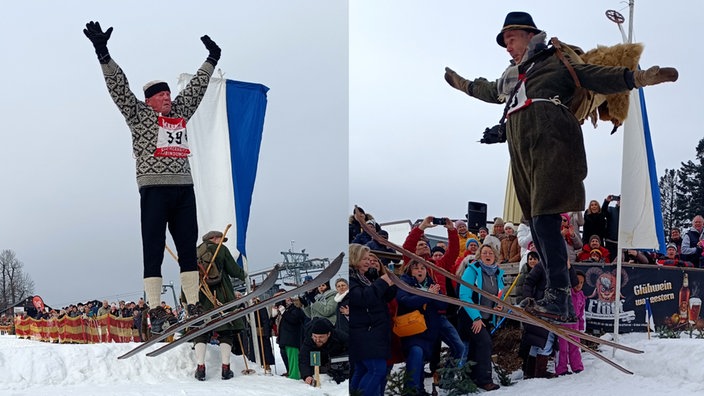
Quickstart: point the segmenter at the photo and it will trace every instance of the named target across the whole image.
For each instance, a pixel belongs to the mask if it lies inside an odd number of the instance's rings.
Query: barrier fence
[[[59,319],[38,319],[16,317],[15,322],[15,333],[17,337],[49,342],[86,344],[93,343],[105,343],[112,342],[116,343],[135,342],[140,342],[138,330],[133,328],[134,319],[130,318],[119,318],[107,314],[97,317],[85,319],[81,317],[63,317]]]

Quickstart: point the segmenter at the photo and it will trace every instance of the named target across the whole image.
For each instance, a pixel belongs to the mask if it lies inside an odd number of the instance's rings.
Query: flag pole
[[[615,342],[619,342],[619,330],[621,307],[622,257],[623,259],[622,246],[623,241],[621,236],[623,224],[619,215],[619,220],[618,233],[619,237],[617,241],[617,255],[615,295],[612,309],[614,317],[613,334],[613,338]],[[616,23],[621,33],[623,40],[628,43],[632,43],[633,16],[634,0],[629,0],[630,15],[628,37],[627,39],[621,26],[625,19],[620,13],[614,10],[608,10],[606,13],[607,18]],[[623,177],[621,183],[621,197],[624,193],[628,194],[630,192],[624,190]],[[615,356],[616,348],[612,348],[612,357]],[[624,132],[624,140],[626,134]]]

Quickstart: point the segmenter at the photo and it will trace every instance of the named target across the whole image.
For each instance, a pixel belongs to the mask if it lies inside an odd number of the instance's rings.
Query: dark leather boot
[[[538,300],[532,305],[526,308],[531,313],[558,322],[564,323],[575,322],[574,310],[572,306],[570,288],[546,288],[544,296],[541,300]],[[570,311],[572,311],[572,315],[570,317]]]
[[[205,369],[205,365],[204,364],[202,365],[198,365],[195,374],[195,378],[200,381],[204,381],[206,377]]]
[[[529,356],[524,360],[522,370],[523,368],[523,378],[525,379],[529,379],[534,378],[535,372],[536,358],[531,356]]]
[[[230,364],[223,364],[222,367],[222,379],[224,380],[228,380],[232,378],[233,378],[234,374],[232,370],[230,368]]]
[[[541,355],[537,355],[535,359],[535,365],[534,378],[555,378],[556,376],[555,374],[547,370],[547,365],[549,360],[549,356]]]
[[[188,318],[191,318],[196,317],[204,313],[204,309],[200,302],[196,302],[196,304],[188,304],[186,309]]]
[[[161,334],[168,325],[166,322],[167,314],[164,308],[160,305],[156,307],[149,310],[148,313],[150,326],[150,330],[151,334],[156,335]]]

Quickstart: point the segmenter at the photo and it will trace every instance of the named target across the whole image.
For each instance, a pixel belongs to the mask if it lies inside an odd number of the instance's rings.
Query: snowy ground
[[[194,378],[195,362],[190,342],[158,357],[150,358],[141,354],[126,360],[116,360],[118,356],[138,345],[134,343],[120,344],[69,345],[52,344],[16,338],[12,336],[0,336],[0,395],[7,396],[30,395],[34,396],[51,395],[92,396],[166,395],[211,396],[215,394],[234,394],[241,396],[327,395],[332,396],[348,395],[348,381],[337,384],[325,375],[321,376],[321,388],[314,388],[302,382],[284,378],[278,375],[266,376],[256,364],[249,362],[249,368],[257,370],[257,374],[243,376],[241,372],[245,367],[242,357],[233,355],[231,364],[236,377],[224,382],[220,377],[220,355],[217,347],[210,345],[206,358],[206,382],[199,382]],[[276,371],[280,374],[285,371],[279,358]]]
[[[244,368],[243,358],[233,355],[232,362],[236,377],[228,381],[222,381],[219,376],[219,354],[216,348],[211,346],[207,356],[207,382],[198,382],[193,377],[194,365],[193,354],[188,344],[155,358],[149,358],[142,354],[123,361],[116,360],[118,356],[136,345],[133,344],[60,345],[17,339],[13,336],[0,336],[0,395],[69,395],[73,396],[114,395],[198,395],[227,394],[267,396],[308,395],[348,395],[348,381],[338,385],[324,375],[322,388],[313,388],[303,383],[278,376],[264,376],[258,367],[249,366],[258,370],[257,374],[246,376],[239,374]],[[635,373],[631,375],[624,374],[584,353],[585,372],[549,380],[543,379],[520,380],[521,372],[514,373],[515,384],[496,391],[491,395],[538,395],[542,396],[580,394],[603,395],[655,395],[676,394],[680,396],[704,394],[704,339],[647,339],[646,335],[638,333],[620,336],[623,343],[644,350],[644,354],[636,355],[618,351],[614,357],[617,362]],[[277,368],[279,374],[284,371],[280,362]],[[611,356],[611,348],[606,348],[606,355]]]
[[[586,353],[582,354],[585,370],[578,374],[567,375],[552,379],[539,379],[521,380],[522,374],[520,370],[513,374],[514,384],[492,392],[491,396],[510,395],[520,395],[543,396],[583,394],[596,395],[619,395],[658,396],[671,394],[681,396],[704,395],[704,339],[690,339],[687,334],[680,339],[659,339],[652,337],[648,341],[646,333],[634,333],[620,336],[620,342],[644,351],[643,355],[617,351],[613,360],[634,373],[633,375],[624,374]],[[603,354],[608,357],[612,357],[612,348],[602,348]],[[426,382],[426,390],[431,391],[430,382]]]

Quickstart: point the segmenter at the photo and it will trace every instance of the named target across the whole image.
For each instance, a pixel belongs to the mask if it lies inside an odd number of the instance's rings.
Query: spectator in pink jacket
[[[555,369],[555,374],[559,376],[567,374],[571,374],[568,370],[568,364],[574,374],[585,370],[582,361],[580,348],[571,344],[563,338],[559,338],[559,351],[557,363]],[[582,290],[583,285],[585,280],[585,276],[583,272],[577,271],[578,282],[571,290],[571,297],[577,319],[577,323],[565,324],[563,326],[581,331],[585,331],[585,312],[586,298]],[[574,337],[572,338],[578,341],[580,340]]]

